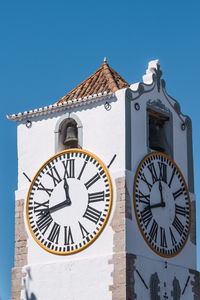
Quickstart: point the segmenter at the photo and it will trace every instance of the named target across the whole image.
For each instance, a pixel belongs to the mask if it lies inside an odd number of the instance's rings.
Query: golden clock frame
[[[134,179],[133,190],[133,197],[134,209],[137,222],[138,226],[143,237],[148,246],[150,247],[153,252],[160,256],[164,258],[171,258],[176,256],[182,251],[185,246],[189,236],[191,228],[191,202],[187,185],[183,175],[181,171],[175,162],[167,155],[163,153],[159,152],[152,152],[148,154],[147,154],[140,162],[137,168]],[[161,253],[155,249],[153,247],[148,240],[145,235],[140,224],[140,223],[137,212],[136,205],[135,193],[136,191],[136,181],[141,167],[145,160],[154,155],[160,155],[164,157],[170,161],[175,167],[179,173],[183,181],[186,191],[188,199],[189,205],[189,227],[187,235],[184,242],[182,246],[175,254],[167,255]]]
[[[97,156],[90,152],[89,151],[77,148],[73,148],[71,149],[64,150],[62,151],[57,153],[48,159],[39,169],[31,182],[28,192],[26,200],[26,218],[28,227],[32,237],[37,243],[40,247],[49,252],[53,254],[62,255],[69,255],[77,253],[83,250],[92,244],[99,236],[102,232],[106,225],[110,215],[112,207],[113,201],[113,190],[111,178],[107,168],[104,164]],[[110,193],[110,199],[108,211],[105,219],[100,229],[96,235],[86,244],[81,247],[81,248],[73,250],[74,251],[60,252],[50,249],[44,245],[38,240],[33,231],[29,221],[28,210],[28,205],[30,194],[31,191],[34,183],[37,177],[41,171],[50,161],[59,156],[63,154],[69,153],[71,152],[75,152],[82,153],[88,155],[97,161],[103,169],[105,173],[108,180]]]

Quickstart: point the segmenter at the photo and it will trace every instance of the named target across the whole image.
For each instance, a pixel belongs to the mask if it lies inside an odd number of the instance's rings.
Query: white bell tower
[[[166,93],[164,80],[157,60],[150,62],[142,82],[130,85],[104,61],[102,67],[53,105],[18,114],[9,115],[8,119],[16,122],[18,129],[18,189],[15,193],[16,202],[15,225],[15,266],[12,271],[12,300],[56,300],[91,299],[95,300],[164,299],[200,299],[199,274],[196,270],[196,212],[193,177],[192,130],[190,118],[182,114],[178,103]]]

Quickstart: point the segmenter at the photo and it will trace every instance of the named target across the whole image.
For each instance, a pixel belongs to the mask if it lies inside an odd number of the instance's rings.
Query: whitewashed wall
[[[38,300],[74,300],[81,299],[108,300],[113,298],[108,286],[112,284],[112,266],[109,262],[113,253],[113,237],[114,233],[110,225],[115,207],[116,201],[116,192],[115,179],[126,175],[127,187],[131,201],[132,220],[127,218],[126,247],[128,253],[137,254],[136,264],[139,269],[145,261],[146,278],[155,271],[163,276],[161,267],[167,260],[170,265],[171,271],[167,274],[180,274],[181,282],[185,280],[184,276],[176,265],[183,266],[187,268],[196,268],[196,247],[189,238],[187,243],[179,255],[169,259],[161,258],[150,249],[144,240],[138,228],[133,207],[133,185],[135,172],[141,159],[148,153],[147,142],[147,100],[159,100],[172,112],[173,126],[173,157],[188,183],[187,152],[186,131],[181,130],[181,122],[180,117],[160,89],[160,93],[156,88],[142,95],[137,100],[140,106],[140,110],[135,110],[135,100],[130,103],[131,117],[130,123],[131,129],[131,170],[125,172],[126,159],[125,155],[126,149],[125,139],[126,135],[125,128],[126,89],[116,92],[116,97],[108,101],[112,107],[110,111],[106,111],[104,107],[105,101],[80,107],[70,111],[80,119],[83,126],[83,149],[94,152],[107,166],[116,153],[116,158],[109,170],[113,186],[113,206],[110,217],[106,226],[101,234],[94,243],[84,250],[73,255],[67,256],[55,255],[47,252],[35,243],[26,226],[28,237],[28,264],[23,268],[27,272],[25,283],[29,298],[33,292]],[[22,173],[24,172],[32,179],[41,165],[55,153],[55,128],[60,118],[69,111],[47,116],[34,118],[30,129],[26,128],[25,121],[20,122],[18,126],[18,189],[16,193],[16,199],[25,199],[30,184]],[[140,299],[145,299],[145,291],[138,281],[136,285],[136,292],[141,291]],[[191,193],[191,200],[195,202],[195,196]],[[61,285],[63,290],[59,291]],[[86,291],[86,286],[90,287]]]
[[[158,292],[157,296],[160,296],[160,299],[165,299],[164,297],[165,296],[169,297],[167,299],[174,299],[172,295],[173,291],[173,281],[175,277],[179,281],[179,285],[181,296],[181,298],[174,298],[177,299],[186,300],[193,299],[191,295],[193,295],[192,291],[192,287],[190,283],[194,278],[193,277],[186,268],[181,268],[176,265],[173,265],[169,263],[153,261],[153,268],[152,265],[152,260],[147,259],[141,256],[137,258],[135,265],[135,270],[137,270],[146,284],[147,289],[136,271],[134,272],[135,284],[135,292],[138,300],[151,299],[150,297],[151,289],[150,284],[151,276],[156,273],[158,277],[159,282],[158,283]],[[186,287],[186,284],[189,276],[190,279]]]
[[[125,159],[124,155],[125,141],[125,129],[124,122],[125,118],[124,109],[125,105],[124,100],[124,89],[116,93],[116,98],[109,100],[112,107],[110,111],[105,110],[104,105],[105,101],[87,106],[80,107],[71,111],[81,120],[83,127],[83,149],[87,150],[95,154],[103,161],[105,165],[108,165],[115,154],[117,155],[109,170],[111,176],[113,187],[113,206],[109,220],[103,231],[97,239],[88,247],[82,251],[72,255],[63,256],[52,254],[44,250],[35,242],[30,233],[26,223],[25,225],[28,236],[27,246],[28,248],[28,264],[23,268],[27,274],[24,283],[29,298],[32,294],[39,300],[51,300],[94,299],[98,300],[105,299],[107,300],[112,299],[112,293],[109,289],[109,285],[113,284],[112,280],[113,265],[109,263],[113,253],[113,231],[110,225],[115,207],[116,192],[115,179],[121,177],[125,177]],[[39,117],[32,120],[32,128],[26,128],[25,121],[18,124],[18,189],[16,192],[16,199],[26,199],[30,183],[23,174],[24,171],[31,180],[39,168],[50,157],[55,154],[55,132],[56,125],[59,120],[67,112],[63,112],[47,117]],[[24,217],[26,221],[25,211],[24,211]]]
[[[131,160],[132,162],[131,171],[127,171],[126,181],[127,179],[127,186],[131,199],[133,199],[133,186],[135,173],[140,162],[149,151],[147,144],[147,101],[158,101],[165,106],[166,109],[170,110],[172,115],[173,133],[173,159],[181,171],[188,185],[188,166],[187,162],[188,158],[187,146],[187,135],[186,130],[181,130],[181,125],[185,120],[185,116],[176,112],[172,105],[174,100],[169,100],[164,93],[162,89],[158,92],[157,85],[149,92],[143,94],[135,100],[132,100],[130,105],[131,113]],[[153,252],[147,244],[139,231],[136,219],[132,200],[132,220],[127,219],[127,252],[146,257],[162,262],[169,261],[170,263],[186,267],[196,269],[196,246],[191,241],[189,237],[185,246],[179,254],[172,258],[162,258]],[[190,194],[191,201],[195,201],[195,195],[191,193]],[[135,109],[135,103],[137,102],[140,107],[139,111]],[[130,99],[126,99],[126,101],[130,101]],[[192,218],[196,218],[195,214]],[[154,266],[152,263],[152,270]]]

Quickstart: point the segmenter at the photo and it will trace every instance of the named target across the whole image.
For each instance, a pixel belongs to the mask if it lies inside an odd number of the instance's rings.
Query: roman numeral
[[[55,243],[56,244],[58,244],[58,242],[60,231],[60,225],[55,222],[54,223],[54,224],[48,237],[48,240]]]
[[[144,194],[140,191],[139,190],[139,195],[137,195],[139,198],[139,202],[141,202],[145,204],[150,205],[150,194],[146,195]]]
[[[97,224],[101,216],[101,212],[92,207],[88,205],[86,210],[83,216],[84,217],[93,222],[96,224]]]
[[[183,224],[181,222],[176,215],[172,224],[175,229],[176,229],[180,236],[182,235],[184,228]]]
[[[175,174],[176,169],[175,168],[174,166],[172,173],[172,174],[168,185],[170,189],[171,185],[171,184]]]
[[[104,192],[103,190],[102,192],[90,193],[88,195],[88,203],[98,202],[100,201],[104,201],[104,195],[105,197]]]
[[[181,187],[180,189],[173,193],[174,200],[177,200],[175,199],[179,197],[179,196],[183,194],[183,190]]]
[[[44,215],[41,215],[37,222],[36,221],[39,230],[42,232],[43,235],[49,227],[53,220],[50,214],[48,213]]]
[[[164,228],[160,227],[160,246],[163,247],[167,248],[167,244],[165,230]]]
[[[143,224],[144,222],[146,229],[148,226],[148,225],[150,222],[153,216],[152,217],[152,213],[149,207],[147,207],[142,211],[141,212],[141,217],[143,221]]]
[[[147,185],[149,189],[150,192],[151,190],[152,186],[147,180],[143,172],[141,175],[141,180],[143,180]]]
[[[178,205],[176,203],[175,206],[175,214],[177,214],[181,215],[185,217],[186,215],[186,208]]]
[[[174,246],[178,243],[177,242],[174,236],[171,228],[169,227],[170,234],[172,243],[173,247]]]
[[[158,162],[158,164],[160,172],[159,180],[163,181],[163,182],[167,183],[167,166],[166,164],[162,162]]]
[[[87,182],[85,184],[86,189],[90,189],[88,188],[94,184],[94,183],[100,179],[100,176],[98,172],[96,175],[95,175]]]
[[[61,182],[62,179],[61,179],[59,174],[55,166],[50,169],[50,174],[48,171],[47,173],[53,180],[54,186],[55,188],[57,184]]]
[[[39,203],[35,201],[34,204],[34,213],[36,213],[36,216],[43,214],[45,211],[45,210],[49,208],[49,200],[42,203]]]
[[[158,182],[158,179],[155,168],[154,163],[152,163],[148,165],[148,168],[152,176],[152,181],[153,185],[157,180]]]
[[[82,238],[85,238],[89,233],[80,222],[78,222],[79,224],[80,229],[82,234]]]
[[[63,165],[65,170],[64,177],[67,176],[67,178],[74,178],[75,176],[75,160],[73,159],[69,159],[65,161],[62,161]]]
[[[49,195],[47,196],[51,196],[51,194],[53,190],[54,189],[46,188],[44,187],[42,183],[39,184],[37,189],[40,190],[44,191]]]
[[[64,226],[64,243],[65,245],[69,245],[74,244],[73,235],[72,237],[71,227],[69,226]]]
[[[87,164],[87,161],[85,161],[80,172],[79,177],[78,175],[77,179],[80,180],[84,170]]]
[[[157,241],[158,227],[158,225],[156,221],[154,219],[151,227],[151,228],[149,232],[149,235],[153,241],[154,240],[156,243]]]

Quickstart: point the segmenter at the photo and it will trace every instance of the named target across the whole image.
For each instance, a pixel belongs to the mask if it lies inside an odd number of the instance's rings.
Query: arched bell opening
[[[147,144],[150,151],[162,152],[173,158],[173,141],[172,122],[172,118],[169,112],[164,113],[159,111],[159,108],[153,108],[155,109],[149,108],[147,108],[147,121],[148,119],[147,126],[148,129],[147,134]]]
[[[61,150],[73,148],[80,148],[79,141],[78,132],[78,128],[77,124],[75,120],[71,118],[66,118],[62,123],[60,127],[59,139],[59,143],[62,148]]]
[[[58,119],[56,124],[54,134],[55,132],[55,153],[62,151],[66,149],[75,148],[82,148],[83,146],[83,126],[81,121],[78,116],[74,113],[66,113]]]
[[[63,145],[65,149],[75,148],[79,148],[78,137],[78,131],[77,124],[74,119],[70,118],[68,118],[62,125],[60,134],[61,142]]]

